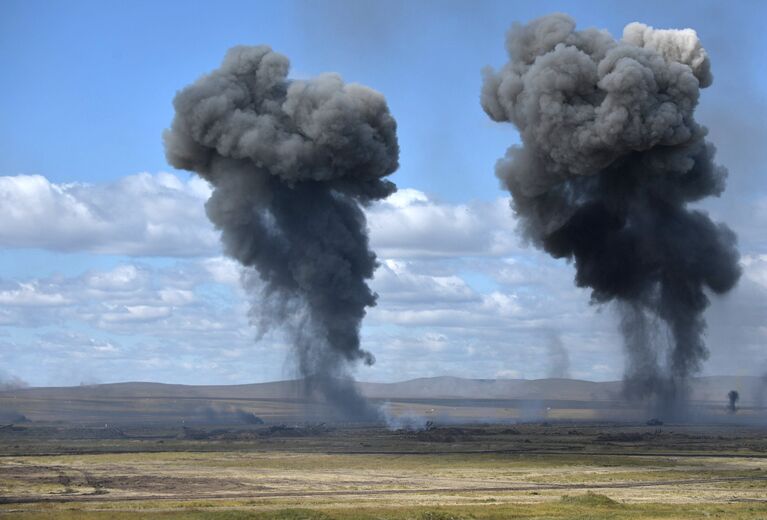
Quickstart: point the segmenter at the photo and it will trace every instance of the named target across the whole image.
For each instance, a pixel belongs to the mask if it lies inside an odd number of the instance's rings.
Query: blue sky
[[[762,230],[767,221],[767,183],[764,168],[767,38],[762,27],[767,11],[764,2],[343,2],[44,2],[7,0],[0,5],[0,176],[39,175],[49,184],[15,185],[2,193],[19,211],[50,206],[51,226],[38,214],[23,231],[36,239],[20,240],[18,229],[0,233],[0,292],[0,324],[0,369],[35,384],[76,384],[83,380],[107,381],[133,379],[210,383],[236,383],[290,376],[284,345],[277,336],[255,345],[247,323],[245,298],[238,290],[234,267],[221,258],[215,236],[201,211],[206,189],[184,172],[176,172],[176,181],[157,175],[173,171],[165,162],[160,135],[171,119],[174,92],[216,66],[232,45],[266,43],[291,59],[294,78],[330,71],[383,92],[398,123],[402,167],[392,178],[404,191],[398,202],[372,209],[373,242],[385,263],[376,280],[382,303],[366,323],[365,338],[380,363],[359,373],[360,378],[383,380],[448,373],[485,377],[545,377],[546,354],[552,335],[560,336],[570,355],[573,376],[594,379],[619,378],[623,362],[611,310],[589,307],[588,294],[573,288],[570,267],[523,248],[515,239],[511,218],[504,224],[503,195],[493,174],[493,164],[518,137],[512,126],[492,123],[479,107],[480,68],[505,63],[504,36],[510,24],[560,10],[571,14],[581,27],[598,26],[619,37],[625,24],[636,20],[658,27],[696,29],[711,57],[715,80],[702,96],[698,119],[709,126],[722,163],[731,169],[729,189],[721,199],[703,205],[738,231],[748,272],[740,289],[712,308],[708,373],[765,370],[764,331],[767,249]],[[100,209],[105,219],[89,228],[73,217],[74,232],[59,212],[73,201]],[[423,256],[391,231],[392,222],[408,222],[424,234],[412,237],[441,253]],[[224,333],[202,339],[182,325],[208,316]],[[419,315],[402,295],[409,292],[430,296]],[[146,220],[164,229],[160,239],[141,234]],[[112,279],[112,292],[93,287],[99,275]],[[178,270],[194,273],[184,287],[172,278]],[[747,331],[733,352],[732,328]],[[524,270],[505,279],[498,274],[510,265]],[[524,281],[549,270],[551,275],[536,285]],[[406,372],[399,366],[410,351],[416,353]],[[28,296],[35,291],[63,297],[59,300]],[[733,313],[751,321],[727,326]],[[553,307],[551,313],[532,316],[532,309]],[[179,225],[163,208],[185,216]],[[470,308],[489,309],[481,320]],[[452,222],[461,232],[445,232]]]

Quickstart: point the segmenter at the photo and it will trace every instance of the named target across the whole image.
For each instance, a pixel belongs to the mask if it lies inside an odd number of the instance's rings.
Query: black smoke
[[[740,397],[739,392],[735,390],[728,391],[728,411],[731,413],[735,413],[737,410],[737,403]]]
[[[630,397],[654,398],[670,412],[685,395],[687,378],[698,371],[708,354],[703,338],[706,326],[703,313],[709,304],[707,291],[721,294],[730,290],[741,276],[735,234],[724,224],[713,222],[704,211],[688,208],[690,203],[723,193],[727,170],[713,162],[715,147],[704,139],[708,131],[693,118],[701,89],[713,82],[708,57],[694,30],[658,30],[636,22],[628,25],[619,41],[603,30],[575,31],[575,22],[565,14],[553,14],[510,29],[506,44],[510,60],[498,71],[486,69],[480,102],[492,120],[513,122],[521,134],[522,146],[512,146],[496,166],[496,173],[512,196],[512,205],[525,238],[554,257],[568,259],[576,265],[575,285],[591,288],[593,303],[618,302],[627,357],[625,388]]]
[[[361,207],[396,191],[394,184],[384,179],[398,168],[398,147],[395,122],[382,95],[368,87],[344,83],[337,74],[324,74],[309,80],[288,80],[289,59],[265,46],[249,47],[232,47],[220,67],[179,92],[174,99],[175,119],[164,135],[167,159],[173,166],[195,172],[212,184],[214,191],[206,206],[207,215],[221,232],[225,253],[253,270],[244,283],[253,296],[252,317],[262,333],[278,325],[289,335],[298,368],[312,391],[335,403],[348,418],[374,419],[379,414],[358,394],[349,370],[359,361],[372,365],[374,357],[361,348],[359,331],[366,309],[376,304],[376,297],[367,284],[378,263],[369,247],[366,220]]]

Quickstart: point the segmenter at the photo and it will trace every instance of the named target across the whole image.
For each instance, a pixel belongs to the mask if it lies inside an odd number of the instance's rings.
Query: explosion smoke
[[[735,390],[728,391],[728,409],[730,413],[735,413],[737,410],[737,402],[739,399],[739,392]]]
[[[262,334],[274,326],[282,326],[290,336],[299,369],[312,391],[318,391],[350,418],[367,419],[379,416],[357,391],[348,371],[358,360],[372,365],[374,357],[360,346],[359,328],[367,307],[375,305],[377,296],[367,285],[377,265],[375,255],[369,250],[365,215],[360,206],[389,195],[397,188],[384,178],[398,168],[396,124],[382,95],[361,85],[345,84],[337,74],[324,74],[309,80],[288,80],[289,59],[265,46],[250,47],[240,46],[229,50],[220,68],[180,91],[174,99],[175,117],[164,138],[167,160],[175,167],[193,171],[210,182],[215,190],[205,206],[208,216],[222,234],[225,252],[243,265],[256,268],[257,276],[248,276],[245,285],[253,295],[252,316]]]
[[[549,340],[546,347],[548,360],[547,378],[570,378],[570,361],[569,354],[558,334],[551,332],[549,335]]]
[[[1,369],[0,370],[0,391],[6,391],[18,389],[25,388],[29,386],[27,382],[17,376],[11,374]]]
[[[704,287],[721,294],[731,289],[740,277],[735,234],[725,225],[712,222],[704,211],[687,209],[687,204],[723,192],[727,170],[713,163],[715,148],[704,139],[708,131],[692,118],[700,90],[712,83],[709,60],[694,30],[658,30],[636,22],[625,27],[622,39],[615,41],[606,31],[591,29],[576,32],[574,20],[561,13],[537,19],[525,26],[516,24],[509,30],[506,45],[510,60],[500,71],[485,69],[481,105],[492,120],[512,122],[520,132],[523,146],[512,146],[496,166],[496,174],[512,194],[512,203],[525,238],[554,257],[575,261],[577,286],[592,288],[592,302],[618,301],[628,360],[625,377],[627,394],[640,398],[653,397],[671,406],[684,395],[686,378],[699,370],[708,353],[703,340],[706,324],[702,314],[709,303]],[[669,336],[667,358],[658,355],[660,331]]]

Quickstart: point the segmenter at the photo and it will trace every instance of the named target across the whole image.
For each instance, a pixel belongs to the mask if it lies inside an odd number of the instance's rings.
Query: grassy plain
[[[187,428],[29,426],[0,429],[0,516],[24,518],[122,519],[159,518],[237,519],[417,519],[422,520],[527,518],[636,519],[694,518],[767,519],[767,439],[764,429],[754,427],[686,426],[651,426],[573,423],[445,427],[419,432],[393,432],[381,428],[240,426],[191,429]]]

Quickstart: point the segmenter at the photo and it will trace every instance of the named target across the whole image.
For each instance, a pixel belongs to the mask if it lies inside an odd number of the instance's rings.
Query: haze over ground
[[[201,384],[248,383],[292,376],[284,339],[276,333],[255,343],[237,267],[226,259],[202,208],[210,189],[201,181],[171,170],[164,160],[159,134],[171,122],[173,93],[218,65],[225,50],[235,44],[268,44],[291,57],[294,76],[309,77],[328,70],[383,92],[398,123],[401,169],[392,176],[401,191],[368,209],[372,246],[383,262],[372,285],[380,300],[364,321],[362,344],[377,357],[377,364],[357,371],[362,380],[390,381],[445,373],[473,377],[545,377],[563,356],[551,343],[559,341],[569,357],[569,376],[595,380],[617,380],[623,372],[621,342],[613,309],[587,306],[589,292],[572,287],[573,268],[521,245],[492,164],[517,137],[513,129],[488,122],[479,104],[480,68],[503,63],[503,38],[508,25],[562,9],[572,14],[581,28],[596,26],[619,36],[624,25],[636,20],[658,27],[693,27],[711,56],[715,83],[702,94],[697,116],[718,148],[717,161],[730,169],[727,192],[703,205],[738,233],[744,275],[733,292],[708,310],[710,359],[703,368],[706,374],[758,375],[767,369],[765,320],[767,313],[767,207],[764,54],[765,38],[758,25],[766,13],[762,3],[739,2],[736,8],[706,2],[621,4],[603,2],[512,4],[326,4],[300,3],[248,6],[232,3],[219,10],[193,4],[182,12],[169,6],[139,3],[123,9],[84,2],[66,6],[7,1],[0,10],[0,59],[10,80],[0,87],[0,248],[0,370],[36,386],[138,380]]]

